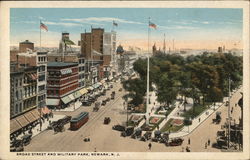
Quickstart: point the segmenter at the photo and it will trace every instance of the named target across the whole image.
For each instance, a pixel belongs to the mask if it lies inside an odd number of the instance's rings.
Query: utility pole
[[[230,108],[230,101],[231,95],[230,88],[231,82],[230,84],[231,81],[229,76],[228,88],[229,86],[229,94],[228,103],[229,101],[228,106],[228,144],[227,145],[229,146],[227,146],[229,150],[230,146],[230,130],[231,128],[230,129],[231,125]]]
[[[166,53],[166,49],[165,36],[165,32],[164,34],[164,40],[163,49],[165,55]]]
[[[174,43],[174,38],[173,40],[173,54],[175,51],[175,49],[174,46],[175,48]]]

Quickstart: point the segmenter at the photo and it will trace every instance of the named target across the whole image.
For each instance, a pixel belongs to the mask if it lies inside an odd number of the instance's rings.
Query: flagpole
[[[92,79],[91,85],[93,81],[93,59],[92,46],[92,24],[91,26],[91,57],[92,61],[91,70],[91,74],[92,78],[91,81]]]
[[[150,17],[149,17],[148,32],[148,49],[147,64],[147,95],[146,110],[146,125],[149,125],[149,111],[148,113],[149,109],[149,59],[150,45],[150,26],[149,28],[150,22]]]
[[[40,51],[41,49],[41,19],[40,22],[40,27],[39,25],[40,31]]]

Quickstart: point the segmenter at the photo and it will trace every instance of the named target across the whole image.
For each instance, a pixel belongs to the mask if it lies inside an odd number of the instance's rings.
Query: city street
[[[106,92],[108,97],[112,91],[116,91],[116,98],[104,106],[102,106],[98,112],[92,112],[93,106],[89,107],[81,107],[73,112],[59,112],[53,114],[62,114],[74,116],[83,111],[90,112],[90,118],[88,122],[77,131],[73,131],[69,130],[69,123],[65,127],[65,132],[60,132],[54,135],[54,131],[50,130],[45,131],[34,137],[29,145],[25,147],[25,151],[53,151],[57,152],[62,151],[71,151],[92,152],[96,150],[98,152],[143,152],[148,151],[148,142],[139,141],[138,139],[133,139],[129,137],[124,138],[120,136],[120,132],[112,130],[112,126],[118,124],[124,124],[126,121],[126,110],[124,110],[122,96],[124,91],[120,92],[118,91],[122,84],[115,83],[113,89]],[[163,144],[152,142],[152,147],[151,152],[169,152],[173,151],[180,152],[188,145],[192,151],[197,152],[211,151],[209,152],[218,152],[221,150],[209,146],[205,150],[205,143],[210,139],[212,145],[216,140],[216,134],[218,130],[221,130],[221,124],[226,123],[227,111],[228,108],[223,105],[217,110],[221,112],[222,120],[220,124],[213,124],[211,119],[215,118],[215,112],[210,116],[188,135],[183,137],[184,141],[182,146],[172,147],[167,147]],[[240,89],[232,96],[231,103],[233,107],[240,97]],[[237,123],[240,115],[240,107],[235,107],[232,116],[236,121]],[[111,123],[107,125],[103,124],[104,117],[111,117]],[[90,138],[90,142],[84,142],[83,138]],[[188,137],[192,143],[188,144]],[[104,97],[100,97],[101,100]]]

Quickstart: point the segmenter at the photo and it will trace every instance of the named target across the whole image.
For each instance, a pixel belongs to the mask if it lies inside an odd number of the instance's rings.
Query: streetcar
[[[82,126],[88,121],[89,117],[89,113],[87,112],[82,112],[75,117],[70,120],[70,129],[72,130],[76,130],[80,128]]]

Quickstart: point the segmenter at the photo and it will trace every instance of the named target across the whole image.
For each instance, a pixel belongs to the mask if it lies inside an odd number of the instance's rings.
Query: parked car
[[[90,106],[91,104],[91,102],[89,101],[82,101],[82,105],[85,106]]]
[[[111,128],[114,130],[121,131],[125,131],[125,127],[121,125],[115,125]]]
[[[105,117],[104,120],[104,124],[109,124],[111,120],[110,117]]]
[[[178,146],[182,145],[183,141],[185,140],[181,138],[175,138],[173,139],[172,139],[168,142],[166,142],[166,146]]]
[[[32,135],[31,134],[27,134],[22,137],[22,141],[25,146],[29,144],[31,140]]]

